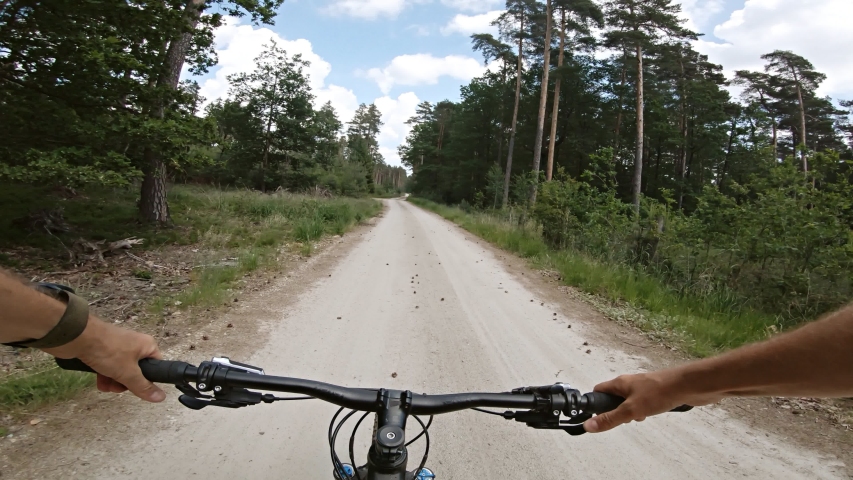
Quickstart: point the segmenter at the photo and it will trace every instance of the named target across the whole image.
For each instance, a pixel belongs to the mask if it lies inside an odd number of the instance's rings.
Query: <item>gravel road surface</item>
[[[645,360],[600,343],[584,346],[599,328],[580,308],[576,313],[549,303],[545,294],[525,285],[483,242],[434,215],[401,200],[389,200],[386,213],[340,261],[286,308],[273,293],[256,299],[271,316],[268,341],[250,358],[236,358],[264,367],[268,374],[306,378],[357,387],[383,387],[433,393],[473,391],[501,391],[524,385],[541,385],[563,380],[584,391],[618,373],[638,371]],[[600,479],[843,478],[837,461],[792,446],[776,435],[749,428],[717,408],[702,408],[686,414],[668,414],[604,434],[571,437],[562,432],[532,430],[514,422],[475,412],[462,412],[436,417],[431,431],[430,467],[440,479]],[[237,410],[209,408],[201,411],[179,410],[170,427],[120,449],[100,473],[98,478],[171,479],[332,479],[326,432],[336,407],[314,400],[263,405]],[[365,421],[356,441],[356,458],[365,459],[372,422]],[[339,436],[339,454],[345,457],[349,430]],[[423,444],[412,447],[410,466],[418,461]],[[416,432],[410,421],[410,435]]]

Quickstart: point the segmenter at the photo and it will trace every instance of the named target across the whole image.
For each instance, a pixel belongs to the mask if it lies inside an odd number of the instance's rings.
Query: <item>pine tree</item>
[[[644,51],[658,42],[665,35],[670,41],[679,40],[696,39],[697,35],[681,26],[684,21],[679,18],[681,6],[671,0],[609,0],[606,5],[607,21],[611,28],[605,35],[605,45],[614,49],[634,51],[637,64],[635,82],[636,96],[636,125],[637,129],[636,148],[632,186],[632,199],[635,211],[639,212],[642,183],[644,143]]]
[[[592,0],[555,0],[555,9],[560,13],[561,19],[559,32],[560,38],[556,78],[554,90],[548,153],[546,169],[546,180],[551,181],[553,174],[553,168],[559,112],[562,76],[558,72],[563,66],[568,33],[574,33],[582,37],[590,36],[590,25],[594,23],[599,29],[604,27],[604,16],[599,6]],[[575,47],[575,42],[570,39],[569,48],[572,52]]]
[[[538,4],[533,0],[506,0],[506,10],[493,24],[498,26],[503,39],[516,42],[518,46],[515,100],[511,124],[510,137],[506,165],[502,208],[506,208],[508,203],[514,149],[521,91],[522,72],[524,53],[524,43],[533,37],[531,26],[534,17],[538,9]]]
[[[773,97],[774,93],[771,86],[771,76],[762,72],[755,72],[740,70],[735,72],[735,76],[731,83],[744,87],[742,94],[743,100],[749,104],[753,104],[760,108],[766,115],[770,123],[771,131],[771,140],[774,158],[778,158],[778,119],[780,115],[779,109],[777,104]]]
[[[806,103],[805,98],[813,96],[815,91],[826,78],[826,75],[815,71],[813,65],[806,59],[790,51],[777,50],[761,57],[769,63],[765,66],[765,72],[774,73],[781,90],[794,90],[799,108],[799,143],[803,150],[801,154],[803,172],[808,173],[808,162],[805,150],[808,144],[807,140],[806,117]]]
[[[308,132],[308,124],[314,113],[311,103],[313,99],[306,75],[303,71],[309,64],[298,55],[291,57],[273,41],[255,60],[255,70],[250,73],[245,73],[229,76],[228,80],[231,84],[231,95],[248,109],[254,117],[260,119],[264,127],[263,134],[263,147],[260,170],[260,190],[265,193],[268,179],[271,148],[284,153],[296,150],[300,143],[306,143]]]

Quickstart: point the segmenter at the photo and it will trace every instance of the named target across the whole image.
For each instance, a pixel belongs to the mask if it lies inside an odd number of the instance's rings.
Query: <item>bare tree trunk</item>
[[[643,160],[644,120],[644,102],[643,57],[642,46],[636,45],[637,63],[637,139],[634,174],[633,179],[633,202],[635,213],[639,214],[642,179]]]
[[[737,125],[737,121],[740,117],[740,111],[732,117],[732,124],[729,139],[725,156],[724,161],[723,168],[719,185],[719,190],[723,190],[726,178],[728,171],[729,160],[732,153],[734,141],[736,134]]]
[[[278,80],[278,74],[276,74],[273,89],[273,102],[270,106],[270,112],[267,121],[265,137],[265,146],[262,160],[261,177],[261,191],[266,194],[266,174],[268,167],[268,158],[271,142],[271,128],[275,114],[275,97],[277,92]]]
[[[502,67],[503,75],[502,91],[500,103],[497,138],[498,142],[497,155],[497,164],[500,164],[503,154],[502,147],[503,149],[503,141],[504,127],[503,122],[504,118],[505,104],[503,92],[503,88],[506,84],[507,78],[505,63]]]
[[[555,145],[559,111],[559,106],[561,83],[561,77],[557,75],[555,86],[554,97],[552,111],[551,128],[549,140],[548,156],[546,170],[546,181],[551,181],[553,174],[553,168],[555,152]],[[561,18],[560,41],[558,60],[558,68],[563,67],[564,58],[566,18],[565,8],[561,8]]]
[[[171,223],[170,214],[166,197],[166,166],[160,154],[148,146],[143,151],[144,165],[144,176],[141,188],[139,208],[141,217],[144,221],[165,224]],[[191,43],[193,32],[198,23],[205,0],[189,0],[185,8],[185,15],[190,31],[184,33],[170,42],[165,59],[164,71],[157,81],[156,86],[167,86],[176,90],[185,58]],[[153,117],[160,119],[164,118],[165,106],[159,101],[152,110]]]
[[[550,60],[552,29],[552,15],[551,0],[547,0],[546,5],[546,24],[544,54],[543,70],[538,113],[537,122],[537,127],[534,148],[533,168],[532,171],[534,176],[529,199],[529,204],[531,208],[534,204],[537,196],[544,130],[545,114],[547,106],[549,76],[550,70]]]
[[[523,36],[519,33],[519,44],[518,60],[516,78],[516,87],[514,109],[512,118],[510,139],[508,149],[507,161],[504,185],[502,208],[506,208],[508,204],[509,189],[511,176],[512,159],[515,141],[518,112],[520,99],[521,81],[523,53]],[[521,21],[520,31],[523,31],[524,25],[524,19],[522,16]]]
[[[613,153],[614,159],[618,151],[620,142],[622,118],[623,118],[623,99],[621,93],[624,89],[625,84],[627,80],[627,51],[623,49],[623,62],[620,81],[619,104],[615,130],[614,149]]]
[[[778,136],[776,119],[772,117],[772,141],[774,160],[778,162]]]
[[[797,88],[797,92],[799,104],[800,116],[800,133],[801,145],[806,149],[807,142],[805,109],[801,86],[795,71],[794,76]],[[804,173],[808,174],[808,162],[806,152],[802,150],[801,154]]]
[[[680,69],[682,77],[681,94],[681,129],[682,139],[680,165],[680,180],[679,191],[678,208],[680,211],[683,207],[683,203],[685,186],[687,151],[688,132],[686,106],[687,93],[686,92],[686,82],[683,55],[680,59]]]

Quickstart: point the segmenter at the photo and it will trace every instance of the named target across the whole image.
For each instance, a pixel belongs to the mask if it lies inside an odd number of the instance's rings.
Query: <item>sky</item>
[[[253,70],[253,60],[272,38],[290,54],[300,54],[312,64],[307,70],[317,106],[331,101],[343,123],[349,121],[360,103],[375,103],[382,113],[384,124],[379,134],[380,151],[389,165],[400,165],[396,147],[404,141],[410,128],[404,122],[414,115],[416,105],[422,101],[459,100],[459,87],[485,71],[482,57],[471,50],[470,34],[483,32],[496,33],[489,23],[500,14],[504,3],[500,0],[286,0],[279,10],[274,25],[251,25],[247,19],[230,19],[216,31],[215,46],[220,62],[209,73],[195,79],[201,84],[201,94],[209,101],[228,95],[227,75]],[[675,0],[681,4],[687,25],[704,35],[695,43],[695,48],[723,67],[730,79],[733,71],[743,69],[758,70],[764,68],[760,55],[777,49],[790,50],[808,59],[829,77],[818,93],[838,99],[853,99],[853,28],[848,24],[853,17],[853,0]]]

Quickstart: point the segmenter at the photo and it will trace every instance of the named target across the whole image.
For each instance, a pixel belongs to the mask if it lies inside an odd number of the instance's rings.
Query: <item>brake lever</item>
[[[179,402],[186,407],[195,410],[200,410],[208,406],[215,406],[227,408],[240,408],[252,405],[256,405],[262,402],[271,403],[275,401],[275,397],[270,394],[264,394],[242,388],[230,388],[217,384],[227,376],[228,371],[233,370],[260,375],[264,375],[264,369],[232,361],[227,357],[214,357],[211,362],[202,362],[199,369],[200,373],[197,383],[197,388],[192,387],[189,383],[176,384],[176,388],[184,394],[179,397]],[[206,395],[201,392],[213,391],[213,395]]]
[[[564,383],[557,383],[553,385],[520,387],[511,391],[515,394],[533,394],[536,399],[537,407],[533,410],[516,412],[508,411],[502,415],[507,419],[513,419],[535,429],[561,429],[573,436],[577,436],[587,433],[583,425],[585,421],[593,417],[593,413],[588,413],[578,408],[585,404],[580,402],[581,396],[579,391]],[[693,406],[683,405],[670,410],[673,412],[686,412],[692,410]],[[559,416],[561,412],[569,418],[566,420],[560,420]]]

